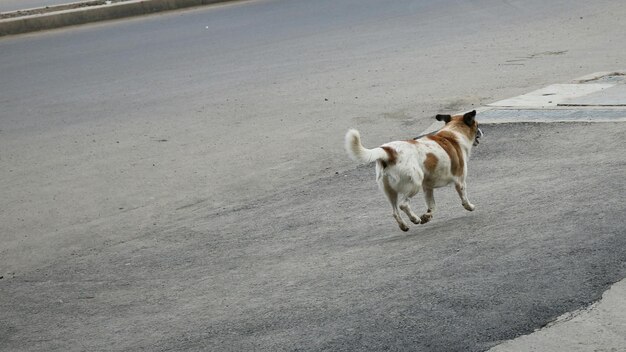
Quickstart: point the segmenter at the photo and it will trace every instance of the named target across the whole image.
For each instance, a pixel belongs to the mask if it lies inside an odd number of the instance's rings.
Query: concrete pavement
[[[10,350],[185,350],[369,350],[482,351],[490,348],[495,352],[548,351],[621,351],[624,345],[626,284],[622,281],[624,257],[622,182],[623,153],[612,155],[615,146],[622,149],[626,125],[622,120],[595,124],[591,106],[588,121],[549,121],[552,109],[546,110],[543,123],[519,121],[512,123],[486,119],[484,142],[476,149],[471,166],[470,192],[480,209],[465,214],[452,193],[438,192],[438,203],[443,205],[432,223],[414,228],[409,234],[388,232],[394,225],[375,194],[370,166],[361,167],[237,207],[214,210],[202,202],[187,204],[166,220],[169,225],[143,238],[115,244],[101,252],[60,261],[42,270],[7,279],[0,288],[5,297],[21,297],[3,307],[10,326],[5,326],[5,345]],[[538,331],[506,342],[493,337],[514,335],[533,328],[564,308],[582,305],[586,307],[560,316]],[[592,292],[618,281],[596,301]],[[519,225],[531,228],[532,237],[519,236]],[[107,317],[132,315],[133,325],[128,327],[125,321]],[[355,204],[351,195],[373,193]],[[544,206],[544,216],[538,218],[532,208]],[[131,293],[130,286],[142,288],[140,297]],[[511,213],[528,220],[521,225]],[[502,275],[511,276],[504,284],[497,279]],[[39,322],[28,321],[28,315],[36,315]],[[484,114],[502,109],[485,107]],[[584,179],[584,188],[571,193]],[[595,136],[602,134],[603,143],[598,144]],[[586,167],[594,162],[602,167]],[[445,294],[435,289],[443,285]],[[611,224],[606,218],[619,219]]]
[[[471,329],[463,336],[459,327],[476,324],[475,310],[501,302],[511,323],[523,320],[526,327],[541,326],[540,320],[524,320],[524,314],[540,307],[558,313],[589,304],[588,298],[597,299],[599,295],[561,296],[568,291],[545,297],[546,287],[556,281],[556,286],[567,285],[568,280],[554,279],[516,286],[514,282],[535,277],[543,269],[548,274],[570,275],[571,289],[579,285],[603,290],[621,276],[605,265],[624,259],[616,249],[601,243],[619,230],[608,231],[601,217],[620,216],[620,203],[611,203],[614,209],[594,198],[592,210],[572,208],[572,199],[585,201],[585,197],[593,197],[595,192],[605,197],[610,197],[621,184],[619,180],[609,179],[607,184],[613,188],[595,185],[592,193],[585,189],[578,195],[560,194],[549,188],[560,186],[518,166],[512,173],[491,161],[506,162],[508,155],[497,154],[504,145],[515,153],[517,148],[535,149],[523,142],[511,143],[510,133],[524,137],[557,136],[566,127],[569,135],[581,138],[591,133],[604,133],[603,128],[617,129],[606,139],[618,144],[622,123],[614,122],[606,124],[575,123],[570,125],[515,126],[499,124],[491,129],[490,138],[478,150],[472,166],[472,191],[479,199],[480,211],[469,215],[447,205],[453,203],[450,198],[442,197],[442,212],[436,222],[405,236],[399,236],[388,230],[387,211],[380,204],[371,183],[371,169],[362,168],[318,181],[296,191],[289,190],[286,197],[275,196],[268,201],[258,200],[238,209],[226,209],[214,216],[212,207],[200,195],[177,207],[167,207],[167,221],[157,216],[160,228],[154,228],[152,219],[145,220],[145,229],[104,230],[101,237],[114,243],[103,247],[90,243],[84,251],[72,241],[67,241],[71,256],[53,252],[55,263],[19,270],[15,278],[5,274],[7,295],[1,295],[5,318],[1,333],[12,348],[24,340],[34,345],[22,345],[23,349],[70,350],[69,346],[98,346],[102,349],[139,349],[146,344],[157,343],[169,346],[169,350],[196,349],[225,341],[238,342],[249,346],[275,344],[299,337],[295,342],[312,348],[322,341],[331,347],[343,342],[342,347],[375,346],[377,336],[385,343],[403,342],[409,348],[413,334],[438,342],[426,331],[431,323],[442,325],[442,330],[456,336],[459,349],[464,345],[458,341],[488,332],[500,337],[503,329],[497,314],[481,311],[480,316],[493,322],[491,329]],[[572,241],[571,226],[558,234],[558,226],[546,224],[556,234],[533,236],[530,242],[510,230],[503,236],[497,234],[517,225],[543,231],[543,224],[512,222],[508,213],[499,209],[504,205],[524,215],[533,214],[527,210],[536,203],[527,201],[530,192],[520,199],[496,198],[499,192],[494,192],[492,171],[500,179],[511,174],[525,176],[512,190],[518,192],[531,182],[549,182],[547,195],[529,196],[533,201],[544,198],[552,205],[554,199],[565,200],[567,207],[556,213],[579,227]],[[478,289],[486,281],[478,281],[482,277],[492,277],[503,268],[491,262],[507,250],[538,258],[536,250],[549,262],[534,266],[532,261],[523,262],[524,255],[517,257],[510,255],[497,263],[506,266],[508,261],[516,262],[513,280],[498,281],[485,292],[501,295],[486,295]],[[189,132],[171,136],[160,122],[149,137],[157,148],[164,148],[173,141],[189,142]],[[571,168],[572,160],[561,150],[556,165],[537,158],[544,153],[533,154],[530,160],[551,171],[550,177]],[[82,220],[75,231],[82,238],[88,238],[98,224],[120,220],[113,217],[104,219],[99,213],[95,224]],[[172,178],[179,178],[182,171],[208,157],[204,151],[185,160]],[[606,151],[603,144],[590,151],[591,141],[575,150],[594,158]],[[620,175],[620,157],[602,159],[613,176]],[[135,225],[138,219],[145,219],[133,212],[136,204],[118,204]],[[53,106],[45,112],[67,118],[68,112]],[[28,169],[12,159],[9,163],[16,173]],[[135,238],[110,239],[117,234],[138,232]],[[107,135],[113,146],[126,143],[117,136]],[[572,274],[570,265],[581,265],[592,274],[582,271]],[[554,149],[554,140],[547,140],[541,152]],[[579,264],[589,257],[601,258],[599,263]],[[517,303],[530,295],[536,306]],[[156,160],[170,162],[181,155],[171,155]],[[190,156],[188,145],[173,144]],[[161,196],[170,190],[155,190],[149,196]],[[336,140],[343,130],[325,133]],[[73,184],[69,170],[62,182]],[[63,242],[48,235],[49,245]],[[445,87],[445,97],[452,95],[452,87]],[[285,106],[286,102],[272,101],[272,106]],[[92,137],[94,131],[88,131],[88,142],[100,137]],[[584,169],[582,175],[591,176],[594,170]],[[44,168],[46,176],[54,175],[54,170]],[[403,116],[393,110],[384,116]],[[140,157],[128,161],[144,165]],[[424,256],[436,257],[431,263],[423,260]],[[474,83],[485,82],[488,77],[479,77]],[[556,260],[569,257],[577,260],[570,262]],[[365,90],[358,93],[359,101],[363,101]],[[335,63],[340,59],[334,54],[329,61]],[[151,332],[150,342],[140,341]],[[297,111],[312,111],[309,107],[299,107]],[[369,106],[366,114],[357,116],[368,116],[374,112]],[[354,65],[354,53],[349,54],[350,64]],[[616,245],[620,243],[617,238],[606,243]],[[491,211],[499,214],[495,219],[488,216]],[[311,86],[307,85],[305,93],[311,96]],[[593,236],[584,237],[584,231],[592,231]],[[102,174],[89,174],[97,181]],[[319,126],[307,126],[301,130],[311,130]],[[354,204],[354,197],[358,194],[360,204]],[[575,244],[573,250],[566,247],[568,242]],[[55,206],[66,205],[57,198]],[[581,182],[577,177],[570,177],[571,182]],[[25,312],[34,318],[30,321],[24,317]],[[585,222],[578,215],[590,215]],[[341,164],[349,165],[342,154]],[[196,131],[205,125],[192,125]],[[182,187],[169,187],[178,193]],[[434,289],[440,286],[446,287],[442,292]],[[298,138],[306,135],[297,129]],[[541,65],[533,63],[533,72]],[[327,149],[333,142],[321,144]],[[40,184],[50,190],[47,181]],[[223,229],[223,233],[214,233],[214,229]],[[402,90],[389,95],[397,97]],[[127,174],[133,171],[127,168],[122,170]],[[118,177],[117,186],[125,180]],[[367,55],[367,61],[372,62],[372,55]],[[513,286],[514,290],[506,290],[507,285]],[[125,155],[134,153],[126,148]],[[178,95],[172,101],[183,100]],[[119,149],[110,154],[122,154]],[[442,351],[447,345],[439,343]],[[67,103],[75,111],[75,104]],[[555,302],[559,308],[551,310]],[[329,162],[325,151],[324,162]],[[501,248],[490,248],[497,243]],[[451,321],[466,323],[454,325]],[[154,167],[153,158],[148,166]],[[155,152],[163,156],[162,149]],[[543,290],[536,294],[532,289]],[[540,312],[543,317],[552,315]],[[302,81],[300,76],[292,81]]]
[[[0,7],[0,36],[17,34],[96,22],[167,11],[231,1],[236,0],[96,0],[72,2],[62,2],[58,0],[38,0],[23,3],[21,8],[15,9],[19,5],[13,2],[4,6],[5,10]]]
[[[529,333],[564,313],[597,301],[608,286],[624,277],[623,263],[626,252],[626,242],[620,217],[626,209],[619,197],[625,154],[611,155],[626,131],[624,122],[548,124],[484,124],[485,138],[474,152],[469,183],[470,199],[479,207],[472,213],[465,212],[452,189],[436,192],[439,209],[432,223],[413,227],[407,234],[396,229],[383,198],[377,192],[371,165],[341,172],[238,206],[215,209],[204,202],[191,202],[156,220],[160,226],[146,225],[146,232],[132,239],[113,239],[108,246],[73,253],[39,269],[4,278],[0,285],[0,304],[6,324],[0,326],[0,338],[8,351],[80,351],[84,350],[219,351],[335,350],[342,351],[483,351],[506,339]],[[603,321],[620,330],[619,321]],[[594,137],[601,134],[605,143],[597,144]],[[601,168],[586,167],[590,162],[601,163]],[[87,225],[78,232],[90,232],[93,227]]]

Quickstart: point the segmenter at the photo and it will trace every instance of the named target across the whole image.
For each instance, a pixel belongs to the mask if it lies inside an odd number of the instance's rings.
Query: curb
[[[239,1],[243,0],[132,0],[121,2],[96,6],[92,6],[20,17],[9,18],[0,20],[0,36],[12,35],[77,25],[88,23],[117,19],[185,8],[226,2]]]
[[[626,75],[626,70],[620,70],[616,71],[606,71],[598,72],[590,74],[574,79],[571,83],[578,84],[582,84],[597,80],[603,77],[608,76],[622,76]]]
[[[626,70],[593,73],[574,79],[572,83],[554,84],[514,97],[494,102],[481,107],[479,122],[491,124],[528,122],[533,123],[576,122],[626,122],[626,90],[622,89],[626,86]]]

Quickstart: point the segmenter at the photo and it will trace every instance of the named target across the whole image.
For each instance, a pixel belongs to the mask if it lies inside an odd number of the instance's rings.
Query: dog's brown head
[[[471,141],[473,140],[473,145],[475,146],[479,144],[479,140],[483,135],[483,133],[478,126],[478,123],[475,119],[476,113],[475,109],[470,112],[466,113],[462,115],[445,115],[439,114],[435,116],[438,121],[445,121],[445,128],[451,129],[461,133],[467,136],[468,140]]]

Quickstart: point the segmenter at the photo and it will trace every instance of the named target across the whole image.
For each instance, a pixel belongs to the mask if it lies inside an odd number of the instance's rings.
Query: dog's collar
[[[478,139],[485,135],[484,134],[479,128],[476,136],[472,144],[474,145],[472,146],[476,146],[479,144]],[[435,131],[434,131],[417,136],[418,137],[413,138],[413,140],[417,140],[426,136],[434,135],[435,134],[441,130],[437,130]]]
[[[434,131],[420,135],[412,139],[415,140],[425,137],[426,136],[437,134],[436,133],[440,130],[436,130]]]

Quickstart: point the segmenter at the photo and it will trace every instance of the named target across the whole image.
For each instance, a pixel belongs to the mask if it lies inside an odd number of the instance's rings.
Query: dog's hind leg
[[[389,184],[389,182],[387,178],[383,176],[381,181],[383,186],[382,188],[389,201],[391,204],[393,211],[393,216],[402,231],[408,231],[409,227],[408,226],[401,217],[399,212],[398,203],[399,199],[397,191],[392,188]]]
[[[394,218],[397,222],[401,230],[406,232],[407,230],[408,232],[409,228],[408,226],[401,217],[397,207],[396,204],[392,204],[393,208],[393,214]]]
[[[420,217],[421,223],[422,224],[424,224],[428,222],[432,219],[434,211],[435,211],[436,205],[434,197],[434,190],[431,188],[424,187],[424,194],[427,207],[427,212]]]
[[[404,187],[400,190],[399,189],[400,195],[399,194],[400,202],[400,209],[405,212],[411,221],[415,224],[420,224],[421,222],[420,218],[413,212],[410,206],[410,198],[416,195],[422,188],[423,172],[417,172],[405,182],[403,184]]]
[[[420,224],[420,218],[414,213],[410,207],[408,198],[405,198],[400,206],[400,209],[405,212],[411,221],[415,224]]]

